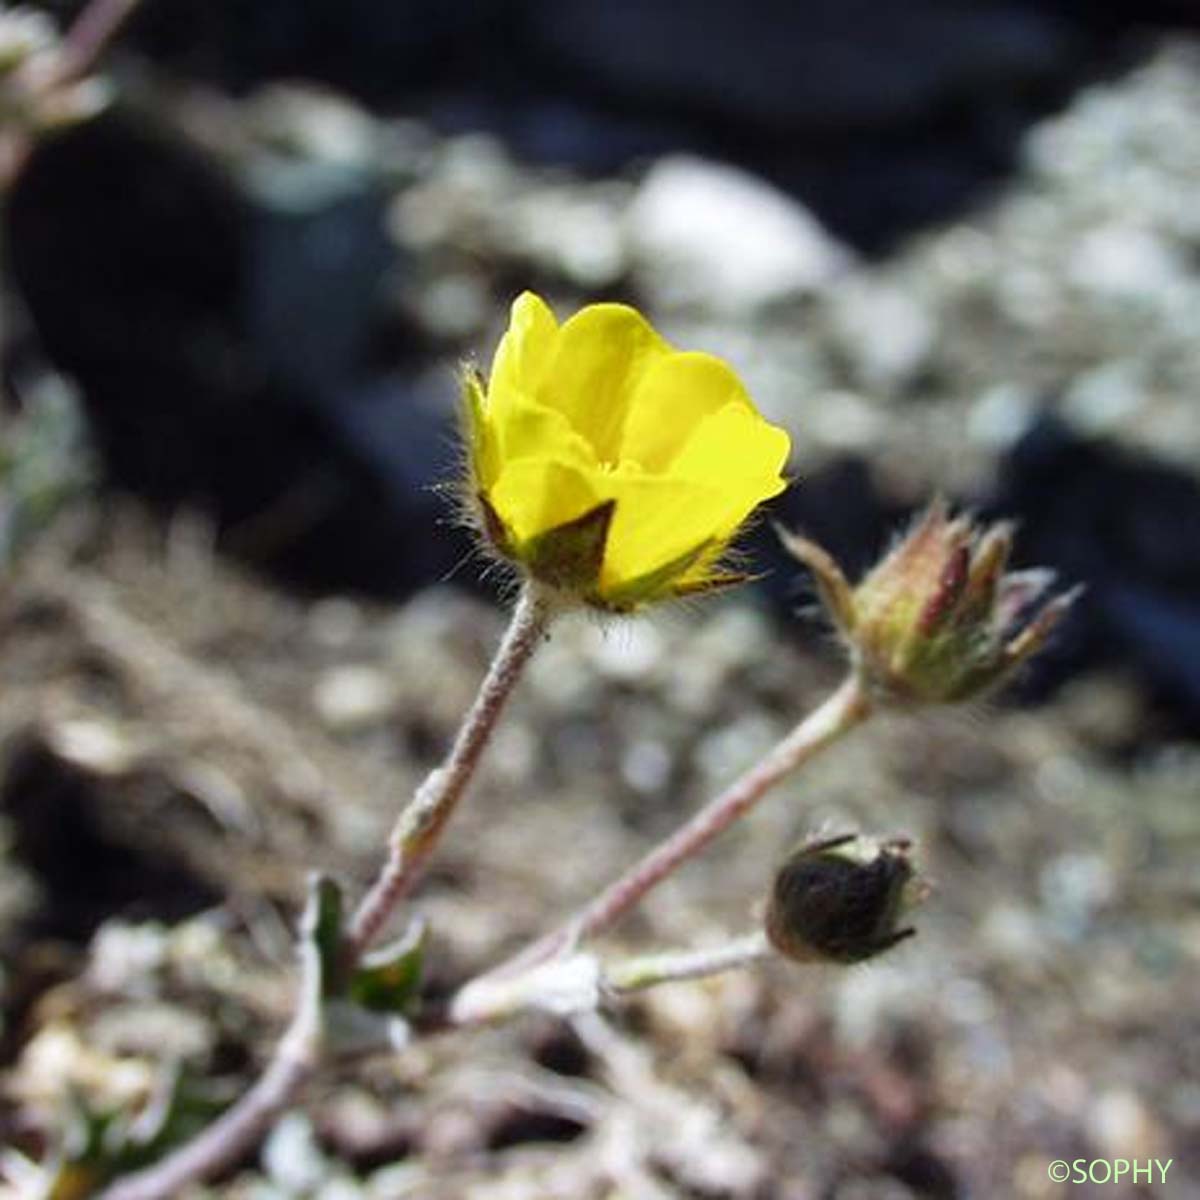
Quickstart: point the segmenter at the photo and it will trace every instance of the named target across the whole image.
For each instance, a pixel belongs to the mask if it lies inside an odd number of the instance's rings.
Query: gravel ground
[[[935,892],[916,917],[919,935],[875,963],[843,970],[773,963],[705,982],[673,984],[587,1020],[530,1017],[496,1030],[434,1038],[333,1071],[274,1132],[261,1160],[206,1193],[231,1198],[716,1197],[751,1200],[1059,1196],[1046,1171],[1053,1159],[1172,1159],[1165,1184],[1072,1186],[1072,1195],[1190,1197],[1200,1188],[1200,927],[1194,853],[1200,850],[1200,753],[1154,740],[1140,689],[1124,674],[1091,672],[1035,711],[993,703],[966,712],[884,716],[827,753],[603,941],[605,951],[708,944],[753,927],[781,850],[812,831],[910,835]],[[52,1157],[73,1095],[100,1112],[143,1103],[168,1063],[183,1064],[197,1092],[216,1104],[247,1082],[287,1013],[290,924],[307,870],[319,866],[354,886],[368,879],[393,812],[444,749],[502,627],[495,609],[443,586],[392,609],[348,599],[288,599],[214,557],[204,522],[183,516],[164,529],[119,502],[68,514],[24,555],[0,596],[0,918],[3,1074],[0,1137],[35,1160]],[[742,367],[766,410],[795,427],[800,474],[848,448],[865,454],[896,496],[975,488],[1038,409],[1053,406],[1082,429],[1140,446],[1195,472],[1200,456],[1192,386],[1197,374],[1200,51],[1180,41],[1120,81],[1093,88],[1030,136],[1023,173],[975,215],[919,238],[884,263],[860,264],[789,200],[711,163],[668,159],[634,179],[588,181],[520,167],[482,138],[440,142],[415,127],[389,131],[386,152],[421,176],[398,192],[391,228],[419,266],[398,298],[447,347],[487,345],[503,286],[523,276],[563,299],[630,285],[679,342],[721,350]],[[838,681],[836,654],[799,643],[745,595],[616,624],[573,618],[555,631],[514,700],[471,797],[415,902],[431,926],[425,992],[435,998],[544,928],[745,767]],[[742,244],[673,222],[694,187],[721,188]],[[249,126],[294,105],[380,131],[332,101],[273,94],[245,110]]]

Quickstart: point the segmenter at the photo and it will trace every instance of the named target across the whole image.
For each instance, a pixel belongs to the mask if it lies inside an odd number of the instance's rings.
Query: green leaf
[[[401,939],[366,956],[350,981],[349,997],[363,1007],[374,1012],[405,1015],[411,1010],[421,983],[426,930],[424,923],[416,921]]]
[[[341,968],[343,941],[343,897],[339,885],[326,876],[315,874],[309,880],[308,896],[301,926],[302,940],[316,953],[320,966],[320,995],[327,998],[341,993]]]
[[[154,1163],[172,1148],[184,1144],[213,1121],[228,1102],[228,1096],[218,1095],[212,1087],[194,1078],[178,1063],[166,1067],[146,1108],[134,1117],[120,1110],[98,1110],[79,1096],[69,1096],[63,1123],[62,1145],[56,1161],[50,1166],[45,1194],[49,1200],[74,1200],[92,1195],[109,1180]]]

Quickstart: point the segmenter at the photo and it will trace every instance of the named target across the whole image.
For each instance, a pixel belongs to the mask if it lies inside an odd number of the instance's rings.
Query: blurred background
[[[636,302],[674,342],[729,358],[767,415],[793,432],[795,485],[773,510],[861,571],[931,493],[1019,523],[1018,564],[1050,566],[1088,591],[1050,650],[999,699],[969,713],[882,720],[831,754],[619,929],[613,945],[699,945],[750,926],[781,847],[812,830],[913,834],[936,888],[915,940],[877,964],[838,973],[779,967],[648,994],[599,1032],[536,1021],[344,1072],[216,1192],[222,1196],[723,1197],[756,1200],[1052,1196],[1051,1159],[1174,1159],[1164,1185],[1096,1193],[1190,1197],[1200,1185],[1200,806],[1200,10],[1186,0],[809,1],[527,0],[141,0],[102,58],[87,105],[32,128],[8,87],[0,354],[0,1142],[43,1164],[60,1152],[72,1096],[100,1115],[141,1104],[171,1062],[214,1104],[244,1083],[286,1008],[287,925],[307,867],[367,879],[392,811],[443,751],[501,628],[496,596],[439,486],[457,474],[455,367],[488,360],[515,293],[533,287],[566,313],[600,297]],[[441,994],[577,902],[748,764],[837,680],[837,654],[765,523],[747,543],[763,579],[730,599],[611,628],[564,625],[537,664],[419,901],[434,929],[427,988]],[[35,6],[65,30],[83,4]]]

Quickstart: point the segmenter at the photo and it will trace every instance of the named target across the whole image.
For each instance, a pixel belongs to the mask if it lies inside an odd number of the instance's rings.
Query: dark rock
[[[133,37],[155,57],[190,75],[203,77],[239,91],[265,79],[309,78],[328,83],[369,101],[379,102],[452,79],[469,79],[485,69],[489,56],[512,28],[512,0],[306,0],[300,4],[279,0],[252,3],[170,0],[143,8],[134,21]]]
[[[983,188],[1012,167],[1020,134],[1030,122],[1062,102],[1083,78],[1122,61],[1130,46],[1120,35],[1155,23],[1196,25],[1196,12],[1181,2],[1089,4],[1082,0],[986,0],[970,6],[945,0],[914,0],[891,6],[856,0],[796,4],[781,0],[706,0],[682,10],[667,0],[619,0],[603,5],[566,0],[399,1],[214,3],[170,0],[142,9],[132,36],[158,62],[239,91],[267,79],[306,78],[334,85],[381,111],[423,112],[446,130],[487,129],[502,135],[523,155],[608,173],[651,155],[686,149],[755,169],[798,194],[836,234],[869,251],[976,200]]]
[[[561,0],[529,7],[529,52],[544,74],[570,80],[620,106],[643,105],[757,130],[760,135],[841,135],[923,119],[944,105],[993,90],[1017,93],[1069,66],[1077,50],[1070,28],[1054,16],[1017,2],[966,6],[931,1],[884,7],[870,0],[819,0],[801,5],[782,0],[710,0],[685,15],[671,0],[613,0],[603,5]]]
[[[895,1146],[886,1164],[887,1172],[913,1189],[914,1193],[930,1200],[957,1200],[966,1193],[951,1165],[928,1148],[915,1144],[912,1131],[906,1130],[904,1138]]]
[[[1082,438],[1057,420],[1044,419],[1019,441],[1002,464],[997,486],[985,505],[988,512],[1018,519],[1017,549],[1023,564],[1054,566],[1068,583],[1084,582],[1087,591],[1041,658],[1026,693],[1035,695],[1085,665],[1116,663],[1131,668],[1192,732],[1200,729],[1200,539],[1200,484],[1186,472],[1136,455],[1107,442]]]
[[[14,750],[0,785],[0,810],[13,830],[12,855],[31,873],[44,890],[46,901],[31,920],[26,935],[85,942],[106,918],[117,915],[146,919],[178,920],[218,903],[220,891],[190,868],[177,852],[160,843],[140,842],[113,822],[110,814],[121,809],[110,782],[58,757],[41,739],[31,739]]]
[[[395,257],[382,233],[384,190],[367,177],[321,190],[309,204],[267,204],[205,156],[141,117],[117,110],[37,148],[9,196],[6,239],[13,276],[46,352],[57,367],[77,380],[111,480],[166,508],[197,505],[213,513],[225,544],[252,564],[302,586],[399,594],[449,570],[465,551],[461,540],[429,532],[446,511],[429,486],[444,477],[452,454],[445,404],[433,404],[383,374],[422,356],[413,334],[386,318],[382,286]]]

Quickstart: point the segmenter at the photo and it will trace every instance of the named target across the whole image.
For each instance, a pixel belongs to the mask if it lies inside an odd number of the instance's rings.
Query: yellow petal
[[[594,590],[594,603],[611,611],[628,613],[644,605],[667,597],[700,590],[713,577],[709,574],[697,577],[702,581],[690,586],[687,581],[693,573],[700,571],[700,564],[709,560],[712,551],[708,543],[702,543],[651,572],[632,580]],[[734,577],[726,576],[732,581]]]
[[[576,430],[591,444],[599,461],[615,464],[619,461],[623,428],[632,398],[645,374],[656,363],[674,352],[638,311],[620,304],[600,304],[583,308],[560,328],[548,367],[538,389],[538,399],[547,406],[565,414]]]
[[[664,475],[651,475],[624,467],[612,477],[617,510],[610,536],[605,579],[614,586],[649,573],[705,542],[711,547],[687,571],[685,581],[692,585],[705,576],[740,526],[759,504],[782,491],[787,483],[779,474],[791,446],[787,435],[735,401],[704,420],[681,455]]]
[[[677,352],[651,361],[636,380],[624,428],[620,453],[622,458],[636,462],[649,471],[665,471],[691,439],[699,422],[730,405],[761,422],[745,389],[729,365],[712,355],[696,352]]]
[[[574,429],[564,415],[517,394],[511,394],[504,422],[492,422],[489,426],[498,445],[498,457],[501,465],[528,458],[559,461],[585,472],[591,471],[597,464],[590,446]]]
[[[602,575],[602,587],[614,589],[649,574],[707,542],[728,526],[729,499],[720,480],[708,485],[698,482],[650,475],[619,472],[606,477],[607,492],[617,503]]]
[[[489,502],[517,543],[525,542],[551,529],[576,519],[608,497],[596,494],[589,475],[575,466],[552,458],[525,458],[505,463],[497,482],[488,495]]]
[[[495,422],[504,420],[509,403],[515,396],[524,395],[530,398],[535,397],[548,368],[559,329],[555,316],[543,299],[531,292],[523,292],[512,304],[509,325],[496,350],[488,383],[489,418]]]
[[[736,481],[759,485],[763,490],[756,503],[776,494],[784,488],[785,482],[780,475],[790,452],[790,437],[784,430],[768,423],[753,410],[736,401],[727,404],[695,425],[686,444],[670,464],[667,473],[674,477],[703,481],[720,481],[723,487]]]

